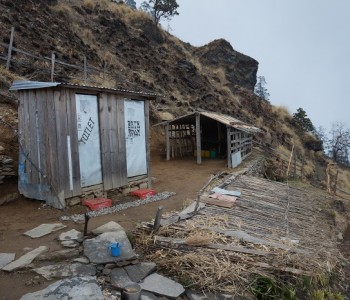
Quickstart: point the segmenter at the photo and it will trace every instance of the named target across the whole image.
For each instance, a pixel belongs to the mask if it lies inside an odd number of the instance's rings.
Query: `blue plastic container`
[[[120,256],[121,254],[121,245],[122,247],[121,243],[112,243],[109,245],[110,253],[111,251],[111,256],[116,257]]]

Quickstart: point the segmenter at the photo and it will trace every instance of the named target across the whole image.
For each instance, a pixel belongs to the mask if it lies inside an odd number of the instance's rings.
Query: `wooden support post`
[[[83,65],[84,73],[84,77],[83,78],[86,83],[87,77],[87,60],[85,55],[84,57],[84,67]]]
[[[159,206],[157,211],[153,227],[154,232],[157,232],[158,231],[160,227],[160,223],[164,207],[163,206]]]
[[[9,70],[10,66],[11,59],[12,55],[13,42],[14,36],[14,27],[12,27],[11,30],[10,43],[9,41],[8,52],[6,65],[6,69]]]
[[[55,81],[54,80],[54,76],[55,62],[55,53],[53,50],[51,53],[51,82]]]
[[[231,153],[231,127],[227,126],[227,164],[228,168],[232,168]]]
[[[297,151],[294,151],[294,160],[292,161],[294,161],[293,176],[295,179],[296,177],[296,172],[297,158]]]
[[[287,179],[289,176],[289,172],[292,158],[294,150],[294,144],[293,144],[291,152],[289,161],[286,175]]]
[[[90,217],[87,212],[86,214],[85,212],[84,218],[85,216],[84,231],[83,235],[84,237],[87,236],[87,232],[88,224]]]
[[[196,136],[197,160],[197,164],[201,164],[202,163],[201,150],[201,138],[200,121],[200,114],[198,113],[196,113]]]
[[[165,131],[166,145],[166,159],[167,161],[170,160],[170,145],[169,128],[169,123],[167,123],[165,127]]]
[[[150,139],[149,120],[149,114],[150,116],[149,107],[149,100],[145,101],[144,102],[144,108],[145,126],[146,146],[146,154],[147,166],[148,186],[149,190],[152,186],[151,167],[150,148]]]
[[[107,64],[104,60],[103,65],[103,81],[105,81],[105,77],[107,65]]]

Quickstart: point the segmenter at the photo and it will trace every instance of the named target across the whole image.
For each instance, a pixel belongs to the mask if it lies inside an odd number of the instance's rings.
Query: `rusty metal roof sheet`
[[[184,121],[185,122],[190,120],[194,121],[194,118],[195,114],[199,114],[206,117],[217,121],[228,126],[232,127],[245,132],[250,133],[258,133],[262,131],[258,128],[252,125],[246,123],[235,118],[231,116],[220,113],[215,112],[203,111],[197,111],[199,112],[195,112],[176,118],[176,119],[160,123],[155,125],[164,125],[168,124],[177,123],[180,121]]]
[[[102,90],[108,92],[116,92],[133,94],[148,97],[154,97],[158,96],[154,93],[146,92],[141,92],[123,89],[111,88],[97,86],[89,85],[74,84],[70,83],[54,82],[47,82],[31,81],[19,80],[15,80],[10,88],[11,91],[20,90],[25,90],[45,88],[55,87],[59,86],[71,88],[87,89],[92,90]]]

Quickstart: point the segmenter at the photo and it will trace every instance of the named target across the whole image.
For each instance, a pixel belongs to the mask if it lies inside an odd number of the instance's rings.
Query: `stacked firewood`
[[[2,181],[5,177],[6,176],[15,176],[16,174],[15,170],[14,165],[13,159],[7,156],[2,154],[4,148],[0,146],[0,184],[4,182]]]

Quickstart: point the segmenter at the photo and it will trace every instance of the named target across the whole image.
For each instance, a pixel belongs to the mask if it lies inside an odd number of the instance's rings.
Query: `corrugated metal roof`
[[[36,89],[43,88],[54,87],[59,85],[62,83],[56,82],[45,82],[31,81],[19,80],[15,80],[9,90],[13,91],[17,90],[21,90]]]
[[[197,112],[193,112],[193,113],[182,116],[170,121],[162,122],[158,124],[155,125],[155,126],[163,124],[163,125],[167,124],[176,123],[181,120],[188,121],[191,117],[192,121],[195,115],[195,114],[199,114],[211,119],[215,120],[221,123],[226,125],[248,133],[258,133],[262,131],[258,128],[252,125],[246,123],[235,118],[231,116],[215,112],[203,111],[199,111]]]
[[[11,91],[20,90],[38,89],[43,88],[56,87],[58,86],[75,88],[86,89],[91,89],[104,90],[108,92],[117,92],[135,94],[143,96],[148,96],[155,97],[158,95],[154,93],[145,92],[141,92],[123,89],[111,88],[104,87],[98,86],[88,85],[74,84],[70,83],[50,82],[29,81],[21,80],[15,80],[10,88]]]

